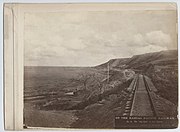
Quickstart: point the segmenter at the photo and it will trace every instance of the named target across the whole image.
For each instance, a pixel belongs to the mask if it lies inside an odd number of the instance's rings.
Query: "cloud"
[[[82,41],[81,39],[75,38],[71,38],[73,39],[66,40],[62,45],[66,48],[72,50],[81,50],[85,48],[86,46]]]
[[[165,33],[161,31],[153,31],[149,32],[145,34],[141,34],[139,33],[134,35],[132,39],[128,42],[128,45],[133,46],[141,46],[139,47],[143,46],[142,47],[150,45],[153,45],[158,46],[163,48],[165,47],[169,47],[167,46],[171,45],[172,41],[170,35]]]
[[[147,45],[146,38],[144,37],[147,37],[142,35],[142,34],[137,34],[133,36],[133,39],[131,43],[135,46],[143,46]]]
[[[148,43],[154,45],[158,45],[164,47],[165,45],[165,47],[171,44],[172,41],[170,35],[165,33],[161,31],[153,31],[151,32],[150,32],[146,34],[146,38],[145,38],[147,42]]]
[[[131,57],[132,55],[169,49],[170,47],[174,48],[176,44],[175,41],[175,26],[173,18],[174,12],[168,13],[159,11],[155,11],[148,13],[145,11],[129,11],[123,12],[119,11],[94,11],[90,12],[83,11],[85,12],[70,12],[36,13],[25,13],[25,65],[50,65],[83,66],[91,66],[100,64],[114,58]]]
[[[141,54],[152,52],[156,52],[164,50],[167,50],[167,47],[162,47],[158,45],[146,45],[146,46],[135,48],[133,48],[131,52],[135,55],[136,53],[136,55]]]

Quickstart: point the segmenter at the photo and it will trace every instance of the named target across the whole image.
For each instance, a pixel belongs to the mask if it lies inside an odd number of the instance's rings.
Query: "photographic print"
[[[177,114],[178,100],[178,61],[177,38],[177,14],[176,5],[172,4],[155,4],[149,3],[143,4],[128,3],[124,4],[63,4],[69,10],[51,11],[33,11],[24,13],[24,42],[24,109],[23,118],[24,128],[38,127],[51,128],[105,129],[152,128],[176,128],[178,124]],[[78,10],[79,6],[83,10]],[[174,8],[165,8],[170,6]]]

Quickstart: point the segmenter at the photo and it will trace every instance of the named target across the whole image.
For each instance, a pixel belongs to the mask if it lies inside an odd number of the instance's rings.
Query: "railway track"
[[[144,76],[145,75],[138,74],[134,79],[132,82],[131,86],[130,84],[131,90],[129,96],[127,99],[127,100],[124,113],[123,112],[123,116],[157,116],[156,113],[153,102],[151,95],[152,92],[148,85],[148,84]]]

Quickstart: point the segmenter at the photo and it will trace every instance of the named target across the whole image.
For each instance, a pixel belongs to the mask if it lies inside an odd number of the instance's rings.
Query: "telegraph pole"
[[[108,70],[107,70],[108,72],[107,75],[108,73],[107,78],[107,83],[109,83],[109,79],[110,69],[109,61],[108,63],[108,67],[107,65]]]

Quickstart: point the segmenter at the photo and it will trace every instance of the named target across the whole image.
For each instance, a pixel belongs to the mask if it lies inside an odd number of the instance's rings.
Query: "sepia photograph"
[[[24,68],[23,115],[23,125],[25,129],[32,128],[62,128],[85,129],[149,129],[153,129],[178,128],[177,110],[178,106],[178,60],[177,27],[177,9],[174,3],[127,3],[125,4],[59,4],[59,10],[49,11],[34,11],[24,12],[23,17]]]

